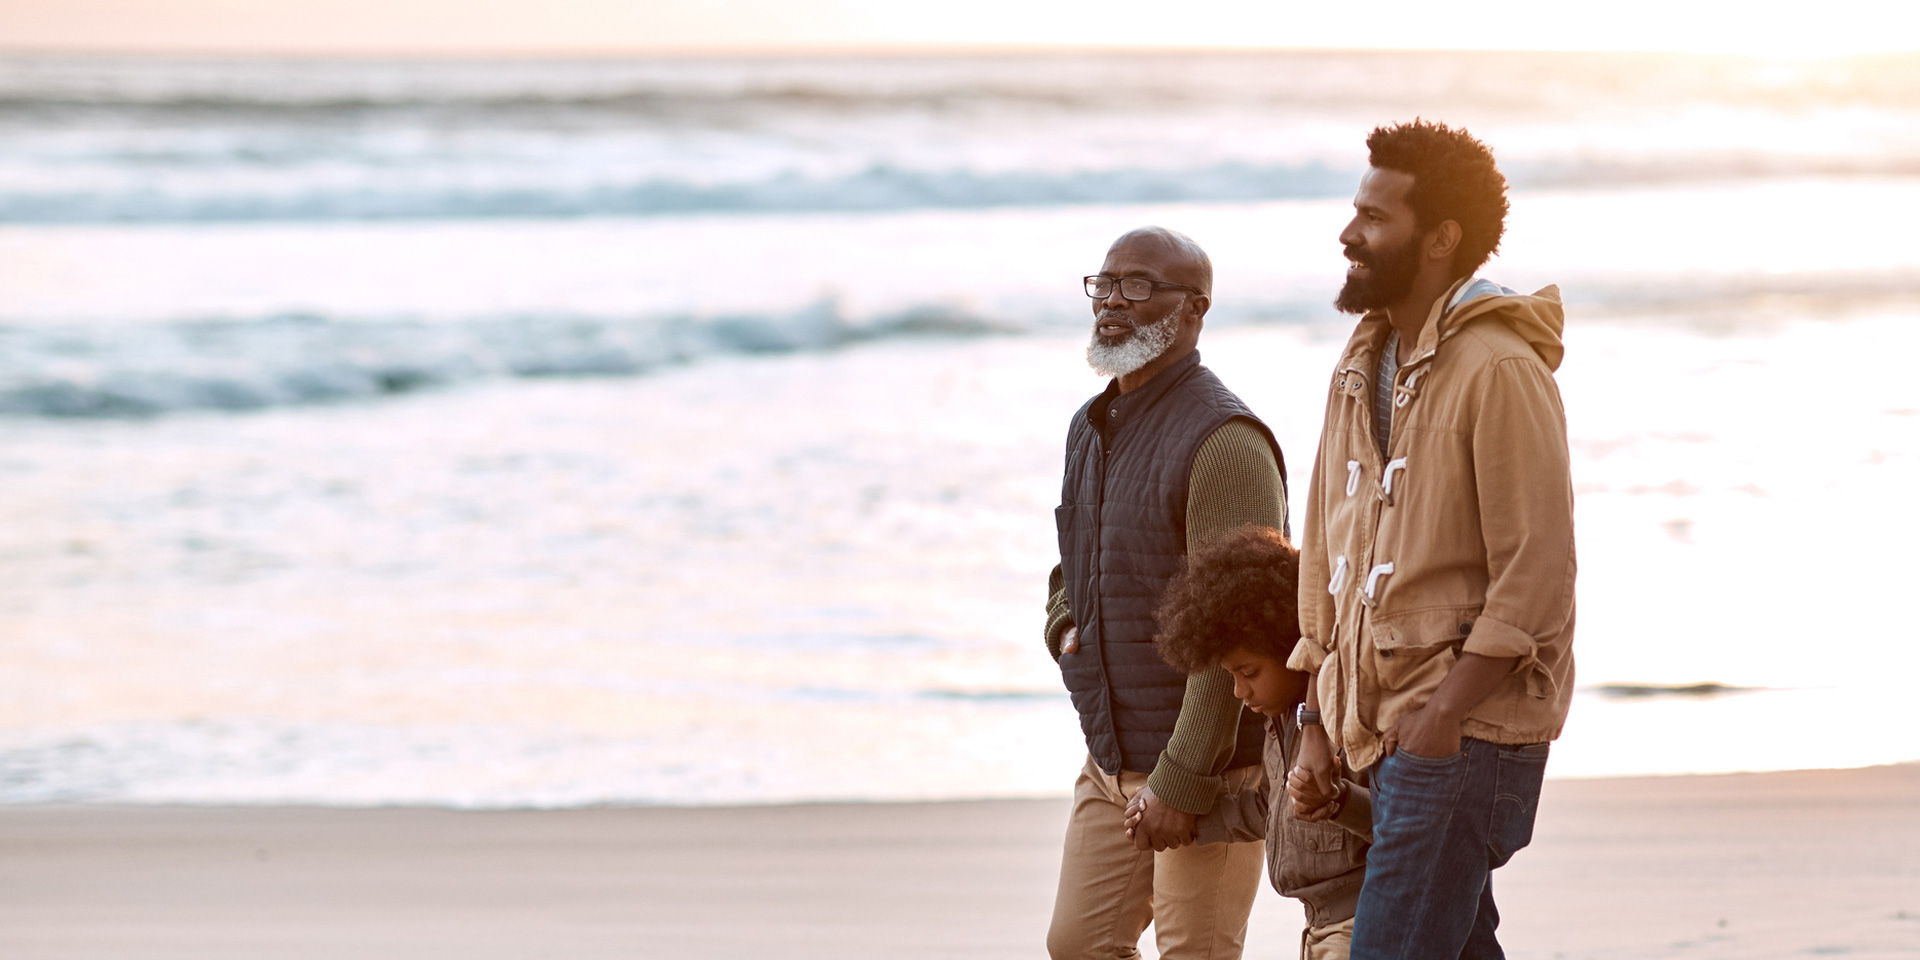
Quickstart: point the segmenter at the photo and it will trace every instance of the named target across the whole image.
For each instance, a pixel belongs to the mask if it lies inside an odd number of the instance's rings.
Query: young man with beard
[[[1191,548],[1247,523],[1280,529],[1287,518],[1283,459],[1269,429],[1201,363],[1196,346],[1210,302],[1212,267],[1205,253],[1183,234],[1152,227],[1129,232],[1112,245],[1100,273],[1084,279],[1095,317],[1087,354],[1090,365],[1112,382],[1074,415],[1068,431],[1062,502],[1056,513],[1061,559],[1051,576],[1045,638],[1080,717],[1090,756],[1077,779],[1048,946],[1052,958],[1137,958],[1139,937],[1151,921],[1163,958],[1239,958],[1264,856],[1261,841],[1196,843],[1196,819],[1211,813],[1216,800],[1262,784],[1262,722],[1233,696],[1233,679],[1217,667],[1187,676],[1162,661],[1154,645],[1154,608]],[[1128,837],[1127,806],[1138,798],[1140,819]]]
[[[1350,952],[1355,960],[1479,960],[1502,957],[1490,873],[1529,841],[1549,744],[1561,732],[1572,691],[1575,557],[1565,419],[1552,373],[1562,360],[1562,311],[1556,287],[1525,296],[1473,276],[1498,246],[1507,209],[1505,182],[1486,147],[1463,131],[1419,121],[1372,131],[1369,166],[1354,203],[1356,214],[1340,237],[1351,265],[1336,306],[1363,315],[1334,372],[1304,524],[1300,580],[1301,637],[1288,666],[1317,675],[1301,712],[1306,728],[1290,790],[1302,811],[1320,808],[1335,790],[1336,751],[1371,780],[1374,832]]]

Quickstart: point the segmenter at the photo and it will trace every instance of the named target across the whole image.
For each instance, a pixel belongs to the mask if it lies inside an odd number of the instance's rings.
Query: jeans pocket
[[[1448,757],[1438,758],[1422,757],[1399,748],[1380,763],[1377,778],[1382,789],[1403,795],[1440,794],[1451,794],[1457,791],[1457,781],[1463,778],[1467,768],[1467,756],[1465,750]]]
[[[1403,747],[1396,748],[1393,757],[1403,757],[1411,762],[1427,766],[1438,766],[1442,767],[1453,764],[1465,757],[1465,745],[1463,740],[1462,748],[1454,753],[1444,757],[1427,757],[1423,755],[1413,753]]]
[[[1468,781],[1469,765],[1465,751],[1446,758],[1425,758],[1397,749],[1375,768],[1373,799],[1376,843],[1382,841],[1383,831],[1414,836],[1438,836],[1454,809]]]
[[[1548,744],[1542,743],[1516,746],[1501,745],[1497,751],[1495,795],[1488,837],[1491,858],[1495,867],[1502,865],[1516,852],[1530,844],[1548,755]]]
[[[1521,745],[1497,745],[1496,796],[1523,800],[1530,804],[1538,799],[1550,746],[1544,743]]]

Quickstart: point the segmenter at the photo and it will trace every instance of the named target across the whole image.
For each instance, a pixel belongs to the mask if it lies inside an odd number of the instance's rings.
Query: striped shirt
[[[1389,443],[1393,409],[1393,393],[1399,365],[1398,354],[1399,332],[1394,328],[1383,346],[1376,373],[1373,410],[1375,437],[1383,462],[1390,458]]]
[[[1377,366],[1373,410],[1375,437],[1383,462],[1390,459],[1390,432],[1392,420],[1395,383],[1400,365],[1398,358],[1399,333],[1396,327],[1389,334]],[[1481,277],[1461,285],[1450,300],[1442,314],[1443,318],[1465,302],[1487,295],[1517,295],[1515,291]]]

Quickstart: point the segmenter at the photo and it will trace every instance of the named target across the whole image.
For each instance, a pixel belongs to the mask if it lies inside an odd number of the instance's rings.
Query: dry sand
[[[424,809],[117,807],[0,808],[0,958],[173,958],[199,960],[311,958],[427,958],[1040,957],[1066,807],[1064,800],[737,808],[471,812]],[[1510,955],[1520,958],[1920,957],[1920,763],[1858,770],[1549,782],[1534,843],[1496,876]],[[1297,940],[1298,907],[1265,890],[1256,909],[1247,957],[1291,957]]]

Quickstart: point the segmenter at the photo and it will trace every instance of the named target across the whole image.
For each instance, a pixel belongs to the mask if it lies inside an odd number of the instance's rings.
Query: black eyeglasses
[[[1094,299],[1105,299],[1111,296],[1117,282],[1122,298],[1131,301],[1144,301],[1150,298],[1157,287],[1171,287],[1199,293],[1196,288],[1182,284],[1134,277],[1116,278],[1099,275],[1083,277],[1086,295]]]

